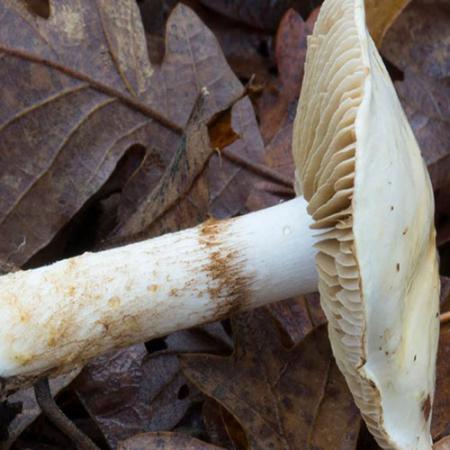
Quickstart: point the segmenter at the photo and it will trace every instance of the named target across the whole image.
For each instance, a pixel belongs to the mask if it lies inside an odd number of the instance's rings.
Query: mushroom
[[[314,221],[313,228],[323,230],[319,236],[317,261],[321,302],[329,323],[329,335],[335,357],[369,429],[384,449],[431,449],[430,420],[435,378],[435,366],[439,328],[439,295],[440,287],[435,239],[433,190],[420,151],[381,58],[366,28],[363,0],[325,0],[313,33],[309,39],[304,82],[294,127],[293,149],[297,172],[297,188],[309,202],[308,210]]]
[[[225,221],[211,220],[197,227],[115,249],[69,259],[41,268],[0,276],[0,390],[4,393],[27,385],[43,376],[52,376],[78,366],[103,352],[225,317],[229,314],[316,290],[319,284],[322,304],[329,321],[329,334],[335,356],[371,432],[385,449],[431,449],[430,422],[439,321],[438,314],[439,283],[433,219],[433,192],[420,152],[387,73],[365,25],[363,0],[325,0],[309,45],[304,81],[295,124],[293,145],[299,197],[274,207]]]

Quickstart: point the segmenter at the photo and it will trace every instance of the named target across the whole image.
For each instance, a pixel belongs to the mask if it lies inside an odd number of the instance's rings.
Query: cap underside
[[[430,449],[429,413],[424,415],[423,405],[433,397],[434,370],[439,322],[435,319],[439,287],[433,223],[433,194],[419,149],[396,96],[395,90],[365,26],[364,4],[362,0],[325,0],[313,34],[309,39],[305,73],[294,130],[293,148],[300,190],[309,202],[308,210],[314,220],[313,227],[321,230],[317,260],[321,301],[329,322],[329,332],[335,356],[367,424],[381,446],[385,448]],[[417,339],[412,332],[418,316],[411,311],[419,311],[424,321]],[[412,412],[405,414],[403,410],[405,403]]]

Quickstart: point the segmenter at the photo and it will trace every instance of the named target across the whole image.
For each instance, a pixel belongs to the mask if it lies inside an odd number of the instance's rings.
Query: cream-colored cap
[[[310,204],[308,210],[321,237],[317,259],[321,300],[329,322],[329,334],[335,357],[370,430],[384,449],[431,450],[430,420],[435,378],[435,364],[439,331],[439,289],[438,262],[435,242],[433,190],[419,148],[380,56],[366,28],[363,0],[325,0],[312,35],[309,39],[305,75],[294,130],[293,150],[297,171],[297,187]]]

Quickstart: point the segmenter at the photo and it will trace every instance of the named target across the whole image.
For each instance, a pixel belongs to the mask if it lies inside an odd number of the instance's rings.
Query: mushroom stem
[[[211,220],[197,227],[119,248],[96,253],[89,253],[41,268],[0,276],[0,375],[4,391],[30,384],[35,378],[65,371],[111,349],[143,341],[210,321],[221,319],[233,313],[316,290],[318,281],[315,265],[315,239],[310,228],[311,220],[306,210],[306,201],[300,197],[279,205],[240,217],[223,221]]]
[[[440,323],[443,324],[447,322],[450,322],[450,312],[445,312],[447,313],[442,313],[440,316]]]

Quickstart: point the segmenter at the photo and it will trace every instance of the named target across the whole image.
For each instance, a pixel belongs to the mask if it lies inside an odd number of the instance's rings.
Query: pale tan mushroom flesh
[[[329,322],[329,333],[335,357],[369,429],[383,449],[431,450],[430,423],[435,377],[435,364],[439,331],[438,302],[440,288],[433,219],[434,205],[432,186],[418,146],[382,60],[366,28],[363,0],[325,0],[312,35],[309,39],[305,75],[295,124],[293,148],[297,171],[297,187],[309,203],[308,210],[314,221],[313,227],[321,231],[317,260],[321,301]]]

